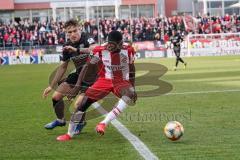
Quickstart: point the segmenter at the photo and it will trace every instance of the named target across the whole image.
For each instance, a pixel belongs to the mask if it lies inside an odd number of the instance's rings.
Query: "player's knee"
[[[89,98],[86,96],[85,96],[82,101],[81,106],[78,107],[78,110],[84,112],[94,103],[96,102],[96,100]]]
[[[126,91],[123,97],[128,97],[128,98],[125,98],[127,102],[128,100],[129,102],[129,98],[130,99],[130,100],[134,98],[135,94],[134,88],[129,88],[129,90],[127,90],[127,93]]]
[[[82,101],[76,101],[74,105],[74,109],[77,110],[81,110],[81,108],[82,104],[83,106]]]
[[[129,98],[132,99],[134,98],[134,92],[130,92],[128,95]]]
[[[75,104],[75,110],[78,111],[82,111],[83,112],[87,110],[84,108],[88,108],[90,105],[88,103],[88,99],[89,98],[85,97],[80,101],[76,101]]]
[[[80,105],[82,104],[78,101],[77,100],[74,104],[75,108],[76,108]]]
[[[129,93],[127,94],[124,96],[123,95],[121,99],[126,103],[129,105],[131,104],[134,97],[134,95]]]
[[[52,98],[52,102],[53,106],[54,107],[59,104],[59,102],[63,99]]]
[[[58,101],[62,100],[62,96],[58,95],[53,95],[52,98],[52,100]]]

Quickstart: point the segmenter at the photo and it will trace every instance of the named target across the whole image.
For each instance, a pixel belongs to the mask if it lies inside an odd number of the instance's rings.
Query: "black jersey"
[[[179,34],[175,34],[177,35],[171,37],[170,40],[174,47],[180,47],[180,43],[184,40],[183,39]]]
[[[67,61],[72,60],[76,68],[76,73],[78,74],[80,73],[83,66],[86,62],[89,55],[84,53],[75,52],[63,51],[62,56],[62,61]],[[63,47],[66,46],[72,46],[72,47],[80,49],[81,48],[88,48],[90,45],[94,43],[94,42],[93,38],[89,37],[86,33],[82,32],[81,35],[81,37],[79,41],[75,43],[73,43],[69,41],[64,44]]]

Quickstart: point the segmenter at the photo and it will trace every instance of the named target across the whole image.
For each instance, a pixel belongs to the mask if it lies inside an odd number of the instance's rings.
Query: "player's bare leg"
[[[134,105],[136,100],[136,94],[133,88],[128,88],[123,90],[122,89],[123,96],[121,96],[121,98],[115,106],[107,115],[104,120],[99,123],[96,127],[96,132],[100,134],[100,135],[104,135],[105,131],[105,130],[107,126],[111,121],[115,119],[126,109],[128,105]]]
[[[52,97],[53,106],[55,113],[57,117],[57,119],[45,125],[45,128],[48,129],[53,129],[58,126],[65,126],[66,124],[65,120],[64,119],[64,103],[62,97],[63,99],[63,95],[62,94],[58,92],[54,92],[54,95]]]
[[[53,93],[52,98],[53,107],[56,115],[57,119],[45,125],[45,128],[48,129],[53,129],[58,126],[65,126],[66,124],[64,117],[64,103],[63,98],[66,94],[71,88],[71,87],[68,83],[64,82],[58,86],[57,90]]]

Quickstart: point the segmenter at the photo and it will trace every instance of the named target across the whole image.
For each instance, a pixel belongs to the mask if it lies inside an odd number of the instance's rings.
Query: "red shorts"
[[[99,78],[92,86],[88,88],[85,95],[92,99],[96,100],[97,101],[104,98],[106,96],[111,92],[115,95],[120,98],[124,95],[123,90],[127,88],[131,88],[132,86],[130,82],[126,80],[114,80]]]

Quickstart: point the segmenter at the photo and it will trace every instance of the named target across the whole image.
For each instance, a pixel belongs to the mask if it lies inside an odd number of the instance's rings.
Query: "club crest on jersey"
[[[128,57],[124,56],[122,57],[121,58],[121,62],[123,63],[127,63],[127,58]]]
[[[106,63],[110,63],[110,60],[104,59],[103,62]]]

